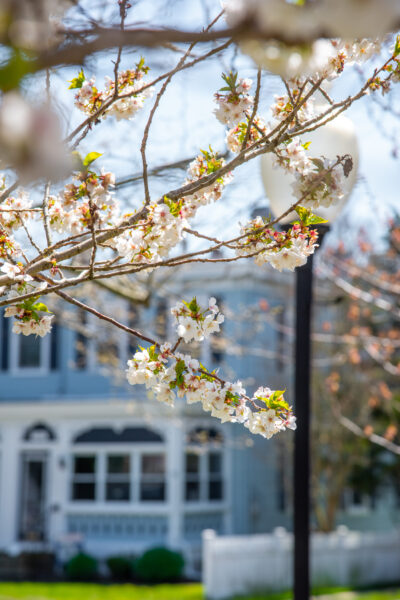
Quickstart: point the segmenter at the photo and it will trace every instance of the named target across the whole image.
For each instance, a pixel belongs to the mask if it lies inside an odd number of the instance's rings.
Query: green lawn
[[[201,584],[186,584],[149,586],[137,586],[129,584],[115,585],[106,585],[70,583],[0,583],[0,600],[204,600]],[[342,592],[339,594],[325,595],[320,599],[327,600],[400,600],[400,588],[395,590],[384,590],[372,592]],[[290,599],[290,594],[285,593],[253,597],[239,600],[285,600]]]

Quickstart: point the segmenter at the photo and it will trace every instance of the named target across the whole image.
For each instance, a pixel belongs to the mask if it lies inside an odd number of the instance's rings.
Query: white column
[[[2,442],[2,461],[0,477],[0,547],[6,548],[18,541],[18,524],[20,503],[21,465],[19,447],[19,438],[21,434],[21,428],[16,424],[7,423],[3,429]]]
[[[56,428],[55,426],[57,438],[55,447],[51,451],[50,459],[48,465],[48,497],[47,508],[49,516],[48,525],[48,533],[49,541],[56,542],[66,533],[66,526],[65,519],[66,505],[69,501],[70,493],[70,434],[68,425],[64,423],[60,423]]]
[[[179,419],[175,419],[170,422],[168,429],[167,454],[168,452],[167,471],[168,499],[169,511],[169,530],[168,543],[171,548],[181,548],[183,544],[183,511],[184,507],[183,500],[184,454],[184,439],[183,420]]]

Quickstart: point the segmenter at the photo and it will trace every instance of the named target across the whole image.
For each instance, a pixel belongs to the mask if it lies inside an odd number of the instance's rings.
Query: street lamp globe
[[[308,151],[309,156],[316,158],[323,157],[333,160],[338,156],[349,154],[353,161],[353,167],[344,183],[344,196],[328,208],[320,207],[315,211],[320,216],[327,219],[330,224],[337,218],[349,196],[356,182],[359,156],[356,132],[353,122],[346,116],[340,115],[332,121],[312,132],[304,134],[301,139],[303,143],[311,142]],[[261,173],[265,191],[269,200],[271,212],[277,217],[286,211],[297,200],[293,194],[291,185],[295,180],[293,174],[286,172],[283,168],[273,166],[273,153],[268,153],[261,156]],[[281,223],[288,223],[299,217],[296,213],[292,212],[281,221]]]

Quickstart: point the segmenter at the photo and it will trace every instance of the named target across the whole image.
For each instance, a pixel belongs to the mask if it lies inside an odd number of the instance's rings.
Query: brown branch
[[[66,301],[94,315],[98,318],[102,320],[106,321],[128,333],[138,338],[148,342],[153,345],[160,346],[156,341],[149,337],[136,330],[129,327],[121,323],[115,319],[104,314],[89,306],[67,294],[59,290],[56,290],[55,293]]]
[[[361,427],[348,418],[342,415],[340,410],[338,406],[333,406],[332,408],[339,423],[354,434],[362,438],[366,439],[375,444],[397,455],[400,455],[400,446],[374,433],[368,435]]]
[[[257,75],[257,80],[256,89],[253,108],[251,115],[249,119],[244,139],[241,148],[242,152],[246,147],[251,134],[251,128],[258,109],[260,93],[261,85],[261,75],[262,73],[261,68],[258,68]]]

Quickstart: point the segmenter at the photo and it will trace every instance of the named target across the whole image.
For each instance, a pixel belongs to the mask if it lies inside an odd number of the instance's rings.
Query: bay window
[[[166,458],[163,452],[149,452],[136,449],[132,451],[125,450],[118,453],[106,450],[100,451],[96,450],[89,454],[74,454],[72,458],[71,489],[71,500],[75,502],[102,502],[106,503],[151,502],[162,502],[166,500]]]

